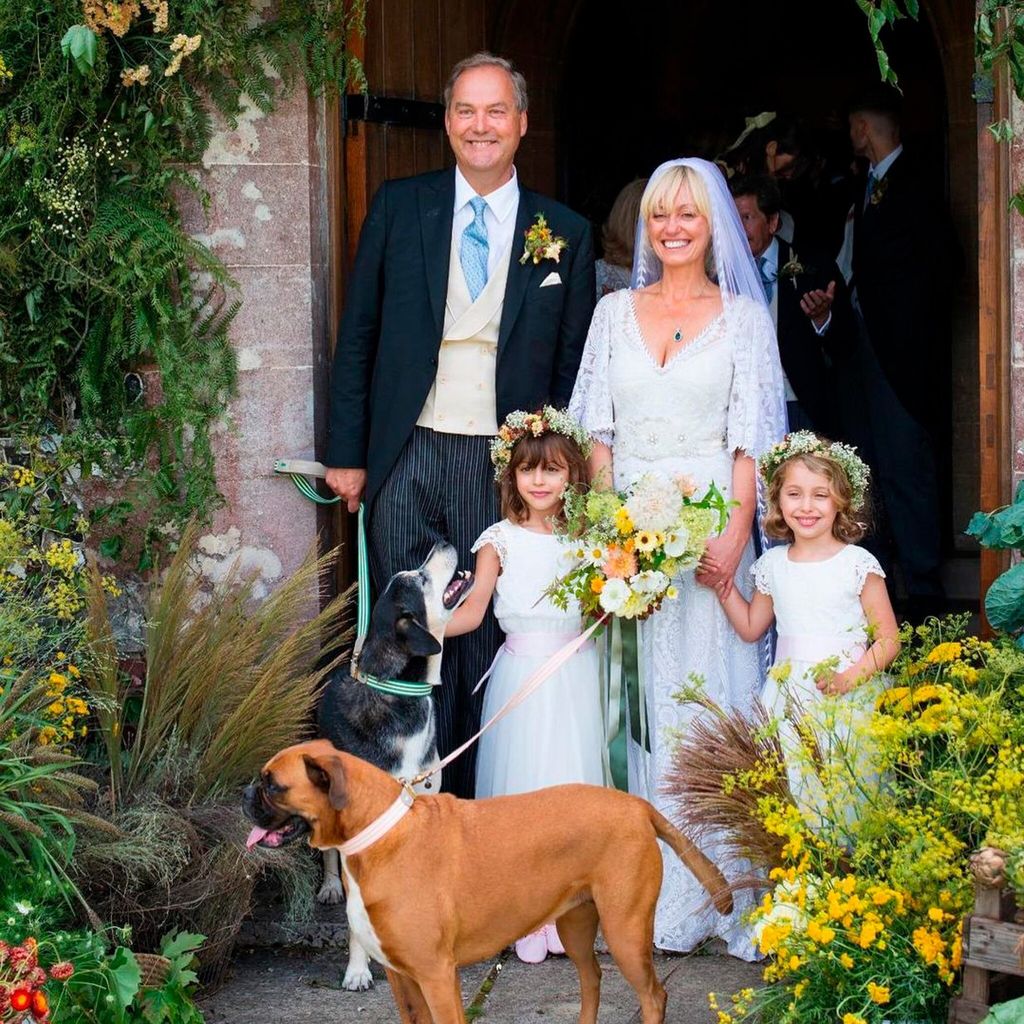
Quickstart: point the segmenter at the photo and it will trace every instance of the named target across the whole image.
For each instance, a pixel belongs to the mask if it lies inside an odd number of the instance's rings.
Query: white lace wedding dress
[[[763,425],[780,402],[766,370],[777,344],[768,310],[747,298],[736,298],[702,332],[673,353],[664,367],[657,365],[644,341],[636,315],[632,290],[622,290],[602,298],[595,311],[569,410],[594,438],[612,447],[614,484],[620,489],[646,472],[692,475],[700,495],[712,481],[730,498],[735,450],[756,453],[764,448]],[[713,591],[697,584],[692,571],[681,575],[679,597],[641,624],[639,633],[651,752],[629,740],[629,788],[672,816],[660,787],[674,749],[673,731],[684,731],[694,711],[672,697],[694,675],[701,677],[706,693],[720,705],[748,710],[763,681],[764,665],[760,646],[741,642],[726,618]],[[737,893],[734,913],[725,918],[706,905],[708,896],[672,852],[662,847],[665,873],[655,921],[655,944],[662,949],[688,951],[712,935],[724,938],[731,954],[750,960],[757,956],[749,929],[741,921],[754,900],[749,890]],[[702,850],[732,878],[744,873],[745,865],[730,862],[719,843],[702,841]],[[736,573],[737,585],[749,599],[753,542],[749,542]]]

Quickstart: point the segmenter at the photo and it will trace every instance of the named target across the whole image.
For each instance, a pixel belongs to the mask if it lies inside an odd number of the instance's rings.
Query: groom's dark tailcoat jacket
[[[328,448],[324,462],[330,467],[367,468],[366,502],[372,500],[411,434],[435,378],[444,325],[456,175],[453,169],[385,182],[376,193],[363,226],[354,266],[349,280],[333,365]],[[595,302],[595,288],[591,230],[587,221],[561,204],[521,187],[497,349],[495,388],[498,424],[514,409],[534,410],[544,404],[566,405],[570,398]],[[553,234],[568,240],[558,263],[550,259],[520,264],[525,234],[539,212],[544,215]],[[540,287],[553,271],[559,273],[562,283]]]

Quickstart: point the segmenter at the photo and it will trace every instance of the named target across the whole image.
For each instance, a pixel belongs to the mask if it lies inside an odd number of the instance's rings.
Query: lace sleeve
[[[853,545],[852,550],[853,554],[852,561],[856,594],[861,594],[868,575],[874,574],[885,580],[886,575],[876,557],[865,549]]]
[[[750,572],[757,590],[765,596],[772,597],[771,582],[771,563],[770,552],[766,552],[751,565]]]
[[[727,421],[728,444],[731,451],[741,450],[755,459],[782,438],[787,430],[784,385],[776,335],[768,309],[750,299],[738,298],[731,303],[730,313],[734,345],[734,374]]]
[[[589,330],[568,410],[569,414],[583,426],[594,440],[609,447],[614,443],[614,418],[609,379],[612,321],[612,310],[615,302],[628,293],[623,291],[613,293],[603,298],[596,306]]]
[[[476,554],[483,546],[491,545],[497,554],[502,568],[504,568],[508,554],[506,537],[500,523],[496,523],[486,529],[472,546],[471,553]]]

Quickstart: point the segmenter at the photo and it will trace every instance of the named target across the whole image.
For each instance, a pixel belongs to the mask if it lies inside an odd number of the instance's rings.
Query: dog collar
[[[376,819],[350,839],[335,848],[343,856],[350,856],[366,850],[390,831],[411,809],[416,796],[410,788],[404,786],[399,797]]]
[[[425,682],[414,682],[386,679],[381,679],[370,675],[360,674],[356,676],[369,687],[379,692],[394,696],[405,697],[426,697],[431,695],[433,691],[433,685]]]

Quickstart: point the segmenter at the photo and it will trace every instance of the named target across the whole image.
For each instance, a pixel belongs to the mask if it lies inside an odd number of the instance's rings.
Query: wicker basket
[[[171,965],[170,959],[161,955],[152,953],[137,953],[134,954],[141,971],[141,988],[161,988],[166,981]]]

